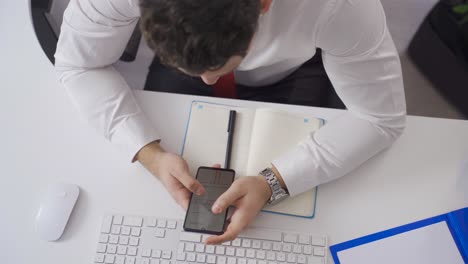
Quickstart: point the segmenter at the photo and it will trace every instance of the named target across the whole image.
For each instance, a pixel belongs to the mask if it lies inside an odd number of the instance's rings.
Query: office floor
[[[388,26],[400,54],[404,78],[407,104],[408,114],[412,115],[434,117],[457,119],[467,119],[446,100],[419,71],[407,55],[407,48],[414,34],[417,30],[421,22],[430,10],[438,0],[381,0],[387,16]],[[123,74],[131,87],[141,89],[144,85],[145,78],[152,56],[151,52],[143,43],[137,55],[137,63],[131,63],[129,64],[121,62],[116,66]]]

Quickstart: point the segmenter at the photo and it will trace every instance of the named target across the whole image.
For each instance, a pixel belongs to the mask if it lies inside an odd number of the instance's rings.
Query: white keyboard
[[[202,242],[208,235],[183,231],[183,221],[178,220],[149,217],[114,215],[104,216],[95,256],[94,263],[121,264],[327,264],[327,236],[313,235],[272,229],[252,228],[243,231],[237,239],[218,245],[206,245]]]

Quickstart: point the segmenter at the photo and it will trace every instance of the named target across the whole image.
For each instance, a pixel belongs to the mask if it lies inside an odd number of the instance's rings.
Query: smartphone
[[[235,175],[235,171],[230,169],[224,169],[208,167],[199,167],[195,178],[204,186],[206,191],[204,195],[200,196],[195,195],[192,193],[188,209],[186,214],[183,228],[185,231],[206,233],[218,235],[223,234],[227,216],[227,211],[217,215],[213,214],[211,210],[212,206],[219,196],[228,190],[234,180]]]

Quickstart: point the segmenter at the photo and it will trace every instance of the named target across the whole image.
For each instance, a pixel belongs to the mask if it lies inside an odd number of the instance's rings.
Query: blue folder
[[[468,206],[467,208],[461,209],[433,217],[408,224],[369,235],[331,246],[330,247],[331,254],[336,264],[341,264],[338,255],[339,251],[345,250],[365,244],[386,238],[406,232],[441,222],[446,222],[447,225],[461,255],[465,263],[468,263]]]

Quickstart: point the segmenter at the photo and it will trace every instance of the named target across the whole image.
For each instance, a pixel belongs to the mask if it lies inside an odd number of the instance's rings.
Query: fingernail
[[[199,196],[203,194],[203,189],[202,188],[198,188],[197,190],[196,188],[195,194]]]
[[[220,213],[222,211],[221,207],[217,205],[213,205],[212,210],[214,213]]]

